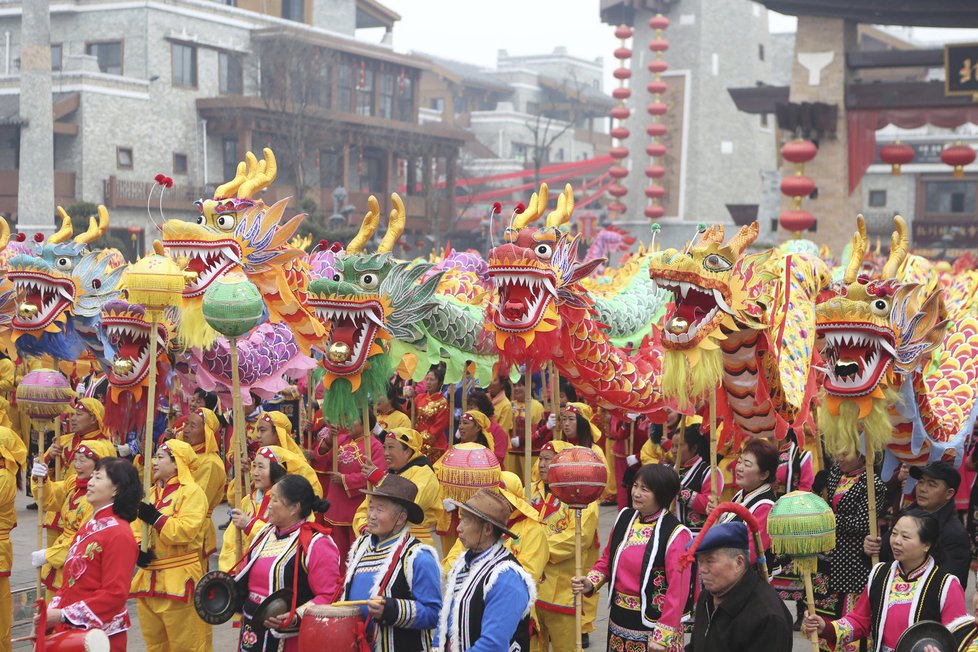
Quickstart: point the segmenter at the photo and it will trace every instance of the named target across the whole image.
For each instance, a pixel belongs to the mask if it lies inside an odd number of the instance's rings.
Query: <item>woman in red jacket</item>
[[[108,635],[112,652],[125,652],[127,645],[127,630],[131,627],[126,605],[139,550],[130,524],[136,517],[137,507],[143,495],[138,473],[129,461],[114,457],[100,458],[88,485],[86,498],[94,511],[92,518],[83,525],[74,538],[63,566],[63,583],[47,609],[47,630],[58,632],[74,629],[102,629]]]
[[[424,447],[422,452],[433,463],[443,455],[449,446],[446,434],[449,424],[449,404],[442,392],[444,382],[445,370],[444,365],[433,365],[425,377],[423,383],[412,388],[406,388],[406,395],[414,391],[416,410],[416,422],[414,428],[424,436]]]

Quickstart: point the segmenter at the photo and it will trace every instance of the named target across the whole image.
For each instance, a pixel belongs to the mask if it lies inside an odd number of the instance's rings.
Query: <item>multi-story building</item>
[[[69,0],[50,5],[50,31],[54,118],[54,181],[56,201],[65,206],[80,200],[107,205],[115,228],[139,241],[152,225],[145,206],[156,173],[172,176],[175,186],[164,195],[163,210],[169,216],[187,216],[193,211],[192,202],[232,176],[245,151],[271,146],[278,159],[278,180],[264,195],[265,201],[293,195],[292,211],[314,207],[327,216],[334,211],[332,191],[342,185],[358,214],[365,210],[367,193],[376,193],[385,206],[388,192],[404,186],[409,231],[436,232],[455,212],[451,203],[437,187],[435,175],[440,169],[451,187],[460,147],[471,137],[456,125],[419,123],[419,81],[429,63],[425,59],[395,52],[387,43],[373,44],[356,38],[357,27],[385,27],[389,34],[399,16],[374,0],[238,0],[237,6],[204,0],[174,0],[164,3]],[[20,87],[21,3],[9,2],[0,11],[0,32],[6,34],[0,80],[0,211],[17,221],[17,177],[33,171],[19,168]]]

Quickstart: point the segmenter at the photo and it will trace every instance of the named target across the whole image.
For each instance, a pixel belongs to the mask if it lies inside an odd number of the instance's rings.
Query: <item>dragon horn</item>
[[[738,257],[755,241],[758,236],[759,230],[758,222],[755,221],[748,225],[741,227],[727,245],[730,250]],[[723,238],[722,226],[719,235]]]
[[[252,168],[249,164],[249,174],[247,180],[237,189],[237,197],[240,199],[250,198],[255,194],[270,185],[275,179],[277,175],[277,163],[274,154],[270,148],[263,148],[263,160]],[[249,152],[249,163],[256,158]]]
[[[9,225],[4,218],[0,217],[0,253],[4,250],[9,242],[10,236],[10,230]]]
[[[380,209],[378,201],[374,195],[369,195],[368,202],[369,209],[363,220],[360,228],[357,234],[349,244],[346,249],[346,253],[352,254],[361,252],[365,244],[373,235],[378,225]]]
[[[377,253],[389,253],[403,232],[406,219],[406,212],[403,202],[396,192],[391,194],[391,201],[394,207],[390,210],[388,228],[377,250]]]
[[[214,195],[215,199],[228,197],[232,196],[247,178],[247,167],[245,162],[239,162],[236,169],[236,175],[233,179],[220,186],[215,190]]]
[[[549,199],[549,191],[547,183],[543,182],[540,186],[539,194],[533,193],[529,201],[525,210],[516,217],[512,227],[518,230],[524,228],[539,217],[545,209]]]
[[[907,228],[904,218],[897,214],[894,218],[895,230],[891,237],[891,241],[890,252],[882,273],[882,278],[896,278],[901,265],[906,259],[908,255],[909,243]]]
[[[61,227],[48,239],[48,243],[55,244],[61,243],[72,237],[73,233],[71,219],[70,217],[60,205],[56,209],[59,216],[61,217],[62,221]]]
[[[547,227],[552,227],[557,228],[569,222],[574,210],[574,197],[572,187],[569,183],[565,185],[564,192],[558,196],[557,208],[548,215],[546,222]]]
[[[99,219],[97,220],[94,216],[90,217],[88,229],[83,233],[75,237],[74,241],[79,244],[89,244],[101,236],[108,227],[108,213],[104,206],[98,206]]]
[[[855,282],[868,248],[868,240],[866,234],[865,220],[862,213],[857,216],[857,229],[851,241],[850,256],[843,279],[844,283],[849,284]]]

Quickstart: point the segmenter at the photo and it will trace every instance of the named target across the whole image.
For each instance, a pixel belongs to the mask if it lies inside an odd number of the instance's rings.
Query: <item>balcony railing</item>
[[[103,181],[104,193],[104,202],[107,208],[145,208],[151,191],[158,194],[157,184],[152,181],[146,182],[120,179],[113,175]],[[199,199],[212,196],[212,191],[207,188],[199,186],[174,184],[172,188],[167,189],[163,196],[163,209],[190,211],[194,210],[193,202]],[[154,199],[153,204],[158,206],[158,200]]]

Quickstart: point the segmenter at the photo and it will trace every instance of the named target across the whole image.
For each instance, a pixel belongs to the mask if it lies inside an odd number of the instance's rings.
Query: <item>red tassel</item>
[[[34,234],[33,238],[36,243],[42,243],[44,239],[44,234],[40,232],[38,232]]]
[[[493,203],[492,208],[492,213],[497,214],[501,213],[502,209],[502,203],[497,201]]]
[[[35,652],[45,652],[46,648],[47,613],[47,605],[45,600],[42,598],[37,600],[35,604],[38,610],[38,621],[34,648]]]
[[[740,504],[728,501],[718,504],[710,514],[705,522],[701,531],[693,542],[681,558],[681,564],[685,568],[692,564],[695,559],[695,553],[704,537],[708,531],[715,523],[722,514],[731,512],[734,513],[746,523],[749,529],[756,533],[760,531],[760,527],[757,520],[754,516],[747,508]]]
[[[164,180],[167,178],[162,173],[158,173],[154,178],[155,181],[160,185],[164,185]]]
[[[525,205],[521,202],[516,205],[514,212],[517,214],[522,214],[526,209]]]
[[[24,242],[26,239],[26,234],[22,232],[20,232],[15,235],[15,240],[19,242]]]

